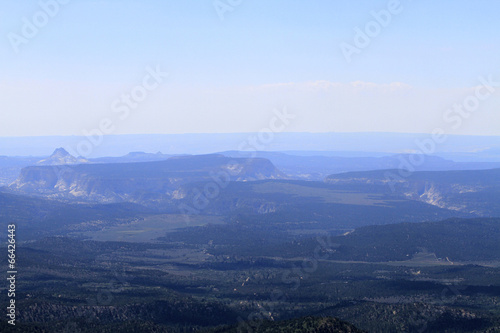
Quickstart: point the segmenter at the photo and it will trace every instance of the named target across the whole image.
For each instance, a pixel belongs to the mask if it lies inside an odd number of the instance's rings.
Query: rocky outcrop
[[[88,163],[89,161],[81,157],[76,158],[70,154],[63,148],[57,148],[50,157],[39,161],[35,164],[43,166],[48,165],[71,165],[84,163]]]

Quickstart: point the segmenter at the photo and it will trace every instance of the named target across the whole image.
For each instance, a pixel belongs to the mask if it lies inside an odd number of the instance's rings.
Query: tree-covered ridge
[[[365,332],[348,323],[336,318],[326,317],[315,317],[309,316],[307,317],[297,318],[289,320],[279,321],[246,322],[243,322],[236,326],[212,330],[209,333],[234,333],[241,332],[264,333],[361,333]]]
[[[500,260],[500,219],[479,219],[451,219],[438,222],[406,223],[378,226],[370,226],[362,227],[344,236],[335,237],[332,241],[338,245],[334,258],[346,260],[384,261],[398,261],[412,259],[419,253],[434,253],[436,259],[445,259],[449,261],[487,261]]]

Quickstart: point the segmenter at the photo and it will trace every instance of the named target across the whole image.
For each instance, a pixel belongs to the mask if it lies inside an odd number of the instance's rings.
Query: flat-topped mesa
[[[105,203],[129,201],[147,205],[159,201],[171,200],[174,192],[184,185],[190,183],[199,183],[221,181],[246,181],[272,179],[282,179],[286,177],[268,160],[261,158],[232,158],[214,154],[206,155],[173,157],[167,160],[147,162],[121,163],[98,163],[76,164],[64,167],[41,165],[27,167],[22,170],[18,179],[10,186],[13,190],[24,193],[39,194],[55,198],[75,199]],[[56,156],[66,156],[63,151],[58,151]]]

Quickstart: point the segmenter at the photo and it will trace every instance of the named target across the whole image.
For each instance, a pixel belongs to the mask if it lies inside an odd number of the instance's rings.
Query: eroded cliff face
[[[187,195],[181,185],[199,182],[222,181],[242,181],[285,178],[268,159],[231,159],[219,155],[198,157],[196,156],[176,158],[171,161],[119,164],[103,164],[59,166],[34,166],[24,168],[16,181],[10,185],[11,189],[19,192],[37,194],[52,198],[58,198],[109,203],[126,201],[146,204],[160,201],[182,199]]]
[[[453,210],[470,213],[465,205],[458,205],[449,200],[449,195],[454,193],[453,186],[440,184],[428,181],[422,182],[414,182],[408,181],[402,189],[402,193],[409,199],[421,201],[438,207]]]
[[[378,193],[384,193],[390,195],[402,196],[408,199],[424,202],[442,208],[460,212],[485,216],[494,215],[499,207],[489,207],[487,203],[495,202],[495,198],[500,192],[500,170],[463,171],[460,178],[449,172],[436,172],[408,173],[404,171],[400,173],[396,170],[385,171],[350,173],[332,175],[326,178],[325,182],[334,185],[357,190],[369,189]],[[467,176],[462,178],[463,174]]]
[[[448,201],[448,195],[454,192],[453,188],[458,187],[458,183],[454,186],[440,184],[430,181],[414,181],[401,179],[397,180],[364,178],[356,177],[351,178],[344,178],[338,179],[332,178],[327,180],[328,183],[333,184],[341,184],[346,185],[351,184],[364,185],[376,185],[381,187],[386,186],[387,193],[394,193],[402,195],[409,199],[423,202],[442,208],[466,212],[468,212],[466,207],[462,205],[457,205]]]

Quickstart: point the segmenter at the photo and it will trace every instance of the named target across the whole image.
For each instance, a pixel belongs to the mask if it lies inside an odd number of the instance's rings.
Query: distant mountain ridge
[[[419,148],[415,140],[425,140],[431,138],[429,133],[362,133],[299,133],[283,132],[274,134],[274,140],[265,146],[266,151],[320,151],[383,152],[387,155],[408,152],[417,152]],[[166,154],[205,154],[214,152],[235,150],[250,138],[259,135],[259,133],[224,133],[202,134],[146,134],[112,135],[105,136],[106,145],[101,145],[94,150],[95,157],[124,155],[132,151],[161,151]],[[481,161],[500,162],[500,154],[493,151],[500,148],[500,136],[449,135],[448,140],[436,147],[436,155],[455,160],[454,156],[464,153],[472,153],[473,161]],[[47,136],[45,137],[10,137],[0,138],[0,155],[21,156],[33,155],[38,156],[44,156],[55,147],[63,146],[70,152],[75,151],[70,147],[75,147],[83,140],[87,140],[86,136]]]
[[[145,162],[166,160],[171,157],[176,155],[172,155],[164,154],[160,152],[154,153],[148,153],[140,151],[135,152],[131,152],[123,156],[117,157],[107,157],[93,158],[88,160],[92,163],[120,163],[141,162]]]
[[[433,155],[419,155],[418,158],[422,158],[423,162],[417,166],[410,165],[409,160],[416,157],[409,154],[387,154],[380,156],[372,156],[368,153],[364,156],[357,156],[353,153],[344,155],[340,152],[336,155],[329,155],[328,152],[301,152],[286,152],[270,152],[260,151],[251,153],[238,151],[228,151],[219,153],[229,157],[248,157],[252,156],[269,159],[274,165],[288,176],[295,179],[312,180],[324,180],[328,175],[347,172],[380,170],[405,168],[409,165],[417,171],[479,170],[496,168],[500,168],[500,163],[482,162],[456,162]]]

